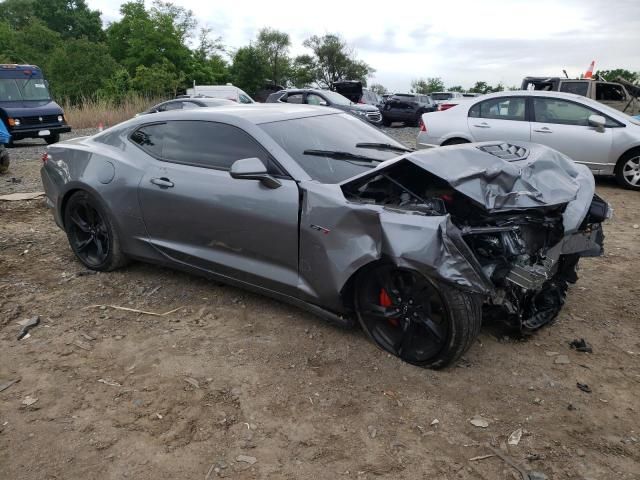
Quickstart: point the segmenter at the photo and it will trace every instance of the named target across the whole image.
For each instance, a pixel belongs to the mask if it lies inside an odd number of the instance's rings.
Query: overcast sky
[[[289,33],[292,41],[292,55],[303,53],[302,41],[313,34],[338,33],[354,47],[358,56],[376,69],[375,77],[369,82],[380,82],[392,91],[407,91],[413,78],[440,76],[447,86],[458,85],[469,87],[478,79],[492,84],[519,85],[525,75],[561,75],[564,67],[571,77],[584,73],[592,59],[596,61],[596,69],[624,68],[640,72],[640,0],[543,0],[529,1],[507,0],[453,0],[438,2],[397,0],[388,2],[303,1],[280,0],[276,2],[225,0],[172,0],[176,4],[193,10],[201,24],[212,28],[230,50],[248,44],[262,27],[269,26]],[[90,7],[102,11],[104,22],[118,20],[121,0],[87,0]]]

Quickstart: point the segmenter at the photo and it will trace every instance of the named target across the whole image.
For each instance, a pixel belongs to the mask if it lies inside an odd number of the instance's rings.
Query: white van
[[[186,93],[190,96],[202,96],[228,99],[239,103],[246,104],[255,103],[253,99],[245,92],[239,88],[229,84],[225,85],[198,85],[188,89]]]

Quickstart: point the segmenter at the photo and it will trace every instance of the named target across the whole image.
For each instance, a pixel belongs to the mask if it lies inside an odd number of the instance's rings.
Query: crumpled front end
[[[563,304],[568,284],[577,281],[576,267],[580,257],[602,255],[604,237],[601,224],[610,214],[608,204],[596,195],[593,177],[586,167],[578,165],[554,150],[535,145],[478,144],[416,152],[384,164],[338,186],[313,184],[303,186],[304,198],[301,222],[301,272],[314,294],[337,305],[339,293],[358,270],[373,262],[383,261],[414,270],[485,298],[485,314],[505,320],[523,331],[533,330],[553,319]],[[337,187],[348,201],[338,200]],[[313,272],[325,272],[314,278]]]

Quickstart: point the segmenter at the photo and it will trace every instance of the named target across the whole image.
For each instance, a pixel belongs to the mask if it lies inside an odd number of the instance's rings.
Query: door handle
[[[480,124],[474,124],[474,127],[483,128],[491,128],[489,124],[485,122],[484,122]]]
[[[153,178],[149,181],[152,183],[163,188],[170,188],[174,186],[174,183],[167,178],[165,177],[161,177],[159,178]]]
[[[543,127],[539,129],[535,129],[532,131],[539,133],[552,133],[552,130],[547,127]]]

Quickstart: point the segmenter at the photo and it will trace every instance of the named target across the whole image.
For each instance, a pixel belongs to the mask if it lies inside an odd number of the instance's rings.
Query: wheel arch
[[[451,136],[441,143],[441,146],[445,146],[454,144],[465,143],[471,143],[474,141],[457,134],[456,136]]]
[[[340,297],[345,308],[349,311],[354,311],[355,309],[354,299],[356,282],[358,277],[366,272],[374,269],[379,266],[393,264],[391,260],[383,256],[363,265],[351,274],[340,290]]]
[[[615,169],[616,173],[619,169],[621,164],[621,160],[625,158],[627,155],[632,154],[637,152],[638,155],[640,155],[640,145],[636,145],[627,149],[616,159]]]

